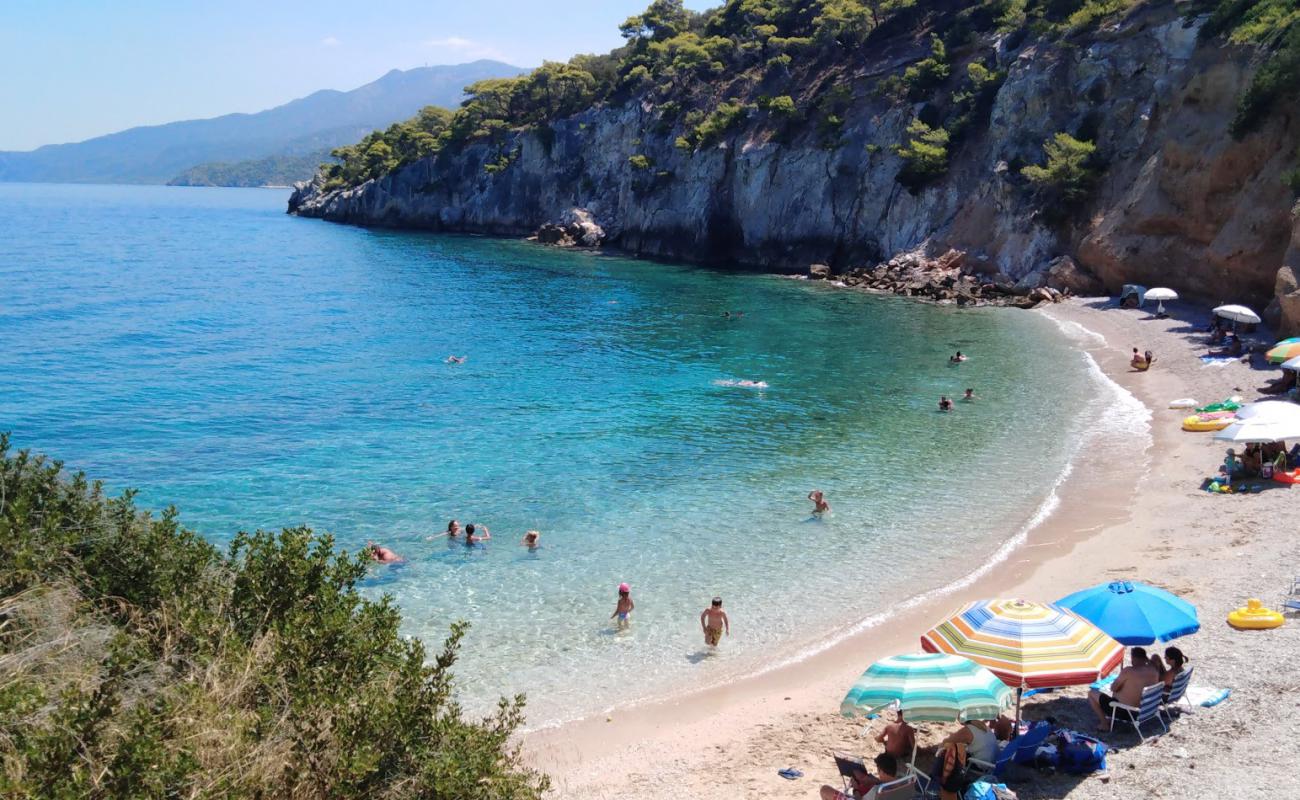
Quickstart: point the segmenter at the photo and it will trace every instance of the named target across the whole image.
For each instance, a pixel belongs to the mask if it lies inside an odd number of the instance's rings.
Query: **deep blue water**
[[[940,308],[775,277],[548,249],[524,242],[359,229],[285,216],[283,191],[0,184],[0,430],[11,430],[15,446],[47,452],[117,489],[138,486],[143,507],[179,506],[185,524],[222,543],[239,529],[307,524],[331,532],[347,547],[380,541],[409,558],[402,570],[376,569],[369,592],[391,592],[403,608],[409,632],[438,640],[455,617],[473,622],[460,671],[461,687],[473,708],[499,693],[531,692],[534,722],[568,716],[733,670],[754,669],[873,612],[900,583],[917,592],[959,577],[1025,526],[1062,471],[1096,394],[1085,361],[1043,317],[1016,311]],[[735,627],[719,658],[699,659],[698,612],[714,594],[723,594]],[[494,539],[475,550],[427,538],[451,518],[488,524]],[[637,607],[631,632],[614,634],[607,620],[623,580],[631,582]],[[826,490],[834,514],[811,522],[805,494],[814,487]],[[935,402],[969,386],[979,401],[939,415]],[[541,530],[543,547],[531,553],[517,543],[529,527]],[[766,390],[717,385],[741,379],[767,382]],[[958,368],[946,364],[954,348],[972,356]]]

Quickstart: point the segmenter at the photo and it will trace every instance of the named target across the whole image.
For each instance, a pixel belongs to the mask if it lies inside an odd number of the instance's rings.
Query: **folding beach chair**
[[[1052,726],[1045,722],[1039,722],[1024,733],[1013,738],[1000,751],[995,762],[989,762],[968,756],[968,770],[972,770],[981,777],[1000,778],[1011,764],[1023,760],[1031,760],[1038,749],[1046,740],[1052,731]],[[1027,759],[1021,759],[1022,754]]]
[[[831,751],[842,782],[843,788],[845,794],[852,796],[853,792],[853,778],[857,770],[867,771],[863,759],[838,751]]]
[[[1168,721],[1172,724],[1172,718],[1170,711],[1180,702],[1185,704],[1190,711],[1191,705],[1186,696],[1186,692],[1191,680],[1194,667],[1189,667],[1178,674],[1174,679],[1170,687],[1167,699],[1162,699],[1161,706],[1161,712]]]
[[[915,775],[909,775],[890,782],[879,784],[864,796],[861,800],[909,800],[917,794],[917,780]]]
[[[1284,595],[1280,603],[1283,614],[1289,614],[1300,613],[1300,576],[1296,576],[1293,580],[1288,590]]]
[[[1118,719],[1122,722],[1126,721],[1133,725],[1142,742],[1146,742],[1140,726],[1154,718],[1161,726],[1166,733],[1168,729],[1159,713],[1165,685],[1161,682],[1143,688],[1139,706],[1132,706],[1112,701],[1111,708],[1110,730],[1113,731],[1118,712],[1122,711],[1126,712],[1126,717]]]

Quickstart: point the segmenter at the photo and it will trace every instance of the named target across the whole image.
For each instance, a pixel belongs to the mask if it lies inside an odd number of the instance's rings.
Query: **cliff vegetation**
[[[0,438],[0,796],[55,798],[133,797],[258,798],[538,798],[548,788],[546,779],[521,766],[510,739],[522,719],[522,698],[502,700],[496,713],[483,720],[466,720],[453,698],[451,671],[465,626],[452,622],[448,639],[431,659],[421,642],[398,635],[399,611],[386,599],[372,603],[355,591],[370,562],[362,556],[337,552],[330,537],[304,529],[238,534],[226,554],[180,526],[175,508],[154,517],[135,508],[131,491],[112,500],[82,475],[63,476],[58,462],[8,449],[7,435]]]

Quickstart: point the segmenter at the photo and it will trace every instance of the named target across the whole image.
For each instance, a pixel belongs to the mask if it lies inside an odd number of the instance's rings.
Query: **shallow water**
[[[456,617],[473,623],[457,675],[468,707],[482,710],[496,695],[528,691],[532,726],[773,663],[885,607],[884,597],[940,586],[974,569],[1040,511],[1084,433],[1105,410],[1087,361],[1047,319],[1018,311],[941,308],[766,275],[726,272],[543,248],[523,242],[357,229],[285,216],[281,191],[0,184],[0,368],[0,429],[13,431],[15,445],[48,452],[118,488],[139,487],[141,506],[178,505],[185,523],[220,543],[242,528],[312,524],[354,548],[373,538],[409,559],[400,569],[377,567],[366,591],[392,593],[403,609],[407,632],[437,641]],[[714,594],[723,595],[734,629],[716,657],[703,656],[697,615]],[[493,540],[479,549],[427,538],[452,518],[489,525]],[[619,581],[630,581],[637,606],[630,631],[616,634],[609,621]],[[936,400],[970,386],[979,400],[940,415]],[[834,511],[815,521],[805,494],[823,488]],[[517,543],[526,528],[542,530],[542,548],[531,553]],[[764,389],[719,385],[738,380],[765,381]],[[946,364],[955,348],[971,355],[964,365]]]

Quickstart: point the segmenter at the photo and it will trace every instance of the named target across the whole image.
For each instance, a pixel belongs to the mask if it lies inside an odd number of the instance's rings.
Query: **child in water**
[[[630,586],[626,583],[621,583],[618,588],[618,599],[615,611],[611,616],[611,619],[618,618],[617,626],[619,630],[625,630],[629,625],[629,616],[635,607],[634,603],[630,597]]]

